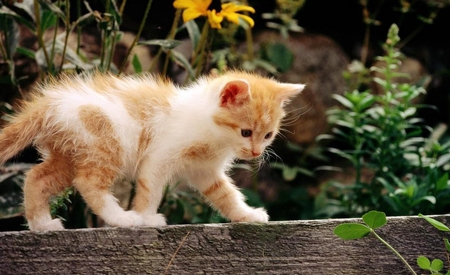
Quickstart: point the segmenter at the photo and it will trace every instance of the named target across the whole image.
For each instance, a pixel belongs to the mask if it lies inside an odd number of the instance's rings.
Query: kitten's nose
[[[255,157],[259,156],[261,153],[262,152],[257,151],[253,151],[252,149],[252,156]]]

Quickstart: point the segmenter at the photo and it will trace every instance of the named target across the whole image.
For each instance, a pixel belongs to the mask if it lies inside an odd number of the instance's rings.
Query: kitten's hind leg
[[[120,207],[116,199],[109,190],[114,182],[117,173],[113,169],[109,169],[104,167],[100,167],[91,164],[77,169],[74,185],[93,212],[102,218],[108,225],[118,227],[133,227],[142,226],[143,222],[141,216],[134,211],[126,211]]]
[[[60,155],[53,154],[43,162],[34,166],[27,174],[24,186],[24,200],[25,214],[30,230],[40,231],[55,230],[63,229],[63,225],[59,219],[52,219],[49,206],[49,199],[53,196],[58,194],[71,185],[71,182],[73,178],[73,167],[69,159]]]

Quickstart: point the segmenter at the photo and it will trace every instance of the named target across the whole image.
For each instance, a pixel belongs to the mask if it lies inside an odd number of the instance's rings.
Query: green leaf
[[[142,66],[137,55],[135,54],[134,53],[132,60],[132,65],[134,70],[137,74],[142,72]]]
[[[274,66],[270,63],[264,60],[255,58],[252,62],[248,61],[244,61],[244,63],[243,65],[250,63],[252,63],[257,67],[259,67],[263,69],[272,74],[276,75],[278,72],[275,66]]]
[[[441,156],[440,156],[436,162],[436,166],[439,167],[443,166],[448,163],[450,162],[450,154],[445,154]]]
[[[289,70],[291,67],[294,59],[294,55],[293,54],[285,44],[281,43],[272,43],[267,46],[266,53],[268,58],[270,62],[276,66],[281,72],[285,72]]]
[[[16,52],[32,59],[35,59],[35,52],[32,50],[31,50],[20,46],[16,48]]]
[[[370,228],[375,229],[384,226],[387,222],[385,213],[373,210],[367,213],[362,216],[363,220]]]
[[[50,0],[38,0],[39,4],[40,4],[46,9],[50,10],[57,15],[65,22],[66,20],[66,16],[64,12],[55,4]]]
[[[438,259],[434,259],[431,263],[431,270],[436,271],[438,271],[442,270],[443,266],[444,265],[442,260]]]
[[[8,38],[6,50],[8,51],[7,59],[12,59],[13,56],[16,51],[19,41],[20,33],[18,23],[13,20],[10,18],[6,17],[2,17],[4,25],[2,26],[6,27],[5,32],[5,37],[7,36]]]
[[[347,159],[353,162],[354,163],[355,161],[354,156],[350,154],[346,153],[343,151],[339,149],[333,148],[328,148],[328,151],[335,154],[339,155],[339,156]]]
[[[21,10],[21,12],[25,13],[34,21],[35,21],[34,6],[28,2],[29,3],[21,2],[15,1],[13,5],[16,7],[16,11],[17,9]]]
[[[344,106],[348,108],[349,109],[353,110],[354,108],[354,104],[349,100],[343,96],[336,94],[332,95],[332,97]]]
[[[448,239],[446,238],[444,238],[444,243],[447,251],[450,252],[450,243]]]
[[[192,43],[193,49],[197,49],[198,44],[200,39],[201,34],[198,26],[195,20],[190,20],[183,24],[185,25],[189,35],[189,37]]]
[[[173,49],[181,44],[182,42],[178,40],[168,39],[154,39],[150,40],[138,42],[138,45],[155,45],[160,46],[165,49],[169,49],[167,50]]]
[[[194,70],[189,62],[183,54],[175,50],[171,50],[170,52],[170,56],[173,61],[182,67],[186,69],[188,73],[190,78],[193,79],[195,78],[195,74]]]
[[[373,105],[375,101],[375,97],[372,95],[368,94],[358,103],[358,107],[359,111],[361,111]]]
[[[434,196],[428,195],[430,196],[424,196],[418,199],[417,201],[418,203],[425,200],[428,201],[433,204],[436,204],[436,198]]]
[[[450,232],[450,228],[448,227],[444,224],[432,218],[425,216],[421,214],[418,215],[418,216],[425,219],[426,220],[432,225],[436,228],[441,231],[448,232]]]
[[[287,181],[290,181],[294,180],[297,174],[297,170],[294,168],[288,166],[284,166],[282,170],[283,179]]]
[[[122,18],[121,18],[119,9],[116,3],[116,1],[111,1],[111,3],[110,8],[108,12],[112,14],[114,18],[118,25],[121,25],[122,23]]]
[[[419,256],[417,259],[417,263],[419,266],[421,268],[425,270],[429,270],[431,266],[431,264],[428,258],[424,256]]]
[[[383,79],[376,77],[372,79],[374,80],[373,81],[377,83],[383,87],[385,87],[387,84],[387,82]]]
[[[5,15],[12,18],[18,22],[23,24],[29,28],[30,30],[35,31],[35,27],[34,22],[31,22],[23,17],[19,15],[10,9],[5,6],[2,6],[0,9],[0,15]]]
[[[41,21],[41,25],[42,31],[44,31],[52,27],[55,27],[57,23],[57,17],[55,13],[49,10],[45,10],[42,12]]]
[[[370,229],[366,226],[361,224],[351,223],[345,223],[338,225],[334,230],[334,234],[341,238],[342,239],[347,240],[363,238],[364,237],[370,233]]]
[[[49,10],[51,11],[58,16],[65,22],[65,13],[55,4],[50,1],[52,0],[38,0],[38,1],[44,8]]]

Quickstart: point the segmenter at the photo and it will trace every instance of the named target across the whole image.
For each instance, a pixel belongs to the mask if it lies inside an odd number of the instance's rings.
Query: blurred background
[[[106,0],[98,1],[0,0],[0,104],[3,125],[17,111],[21,100],[26,100],[36,84],[60,73],[75,74],[98,70],[120,75],[151,72],[165,75],[180,85],[187,84],[203,73],[219,74],[233,68],[254,71],[288,82],[308,84],[303,93],[291,102],[282,133],[271,148],[266,159],[253,162],[237,162],[230,173],[247,198],[250,205],[266,207],[272,220],[289,220],[343,217],[358,217],[370,210],[378,210],[390,215],[442,214],[450,211],[450,191],[448,173],[450,169],[449,132],[447,128],[450,118],[450,45],[447,39],[450,23],[450,0],[404,0],[387,1],[383,0],[252,0],[231,3],[252,7],[256,12],[237,11],[254,19],[254,27],[241,16],[237,23],[224,19],[220,29],[211,27],[206,14],[183,23],[182,10],[175,10],[173,1],[163,0],[146,1]],[[34,148],[29,148],[0,168],[0,231],[27,229],[23,215],[21,190],[25,172],[40,159]],[[167,215],[169,224],[225,222],[223,218],[206,204],[198,194],[181,183],[173,183],[166,188],[160,211]],[[51,201],[52,214],[64,218],[66,228],[101,227],[104,223],[90,212],[75,189],[69,189]],[[114,192],[125,209],[130,207],[134,192],[134,182],[117,183]],[[225,1],[185,1],[189,5],[225,11]]]

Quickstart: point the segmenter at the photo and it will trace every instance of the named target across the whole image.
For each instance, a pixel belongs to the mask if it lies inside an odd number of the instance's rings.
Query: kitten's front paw
[[[145,215],[143,219],[143,222],[145,226],[154,226],[152,227],[164,226],[167,224],[164,215],[160,214],[155,214],[153,215]]]
[[[64,229],[64,228],[60,219],[54,219],[50,220],[44,219],[46,220],[41,219],[43,220],[29,220],[28,223],[30,230],[35,231],[49,231],[60,230]]]
[[[134,211],[124,211],[120,213],[116,213],[113,219],[108,219],[104,218],[106,223],[111,226],[116,227],[135,227],[142,226],[143,224],[143,220],[141,216],[137,213]]]
[[[238,222],[268,222],[269,218],[269,217],[265,209],[263,208],[257,208],[255,209],[253,208],[247,212],[245,216],[235,221]]]

